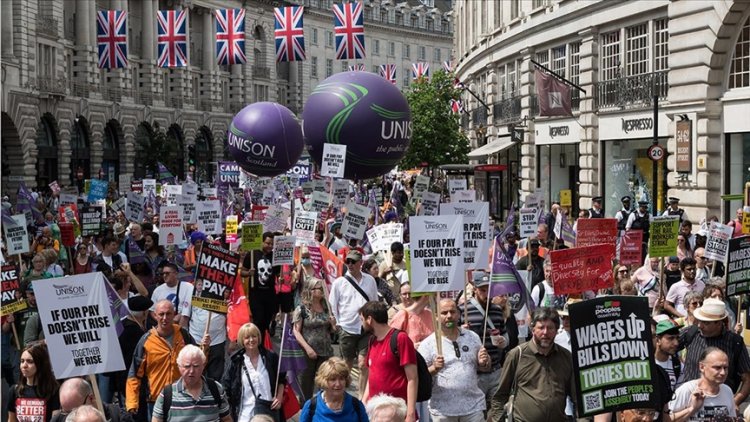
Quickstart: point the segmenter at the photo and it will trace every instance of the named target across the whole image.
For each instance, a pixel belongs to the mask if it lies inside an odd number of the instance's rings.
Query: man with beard
[[[532,238],[529,242],[529,254],[520,258],[516,264],[516,269],[521,270],[527,270],[531,272],[531,284],[532,288],[544,280],[544,258],[540,256],[540,241]]]
[[[406,269],[406,264],[404,260],[404,245],[400,242],[393,242],[390,247],[391,255],[391,260],[386,259],[379,265],[379,277],[383,278],[391,289],[394,295],[398,297],[401,283],[398,277],[399,272]]]
[[[279,302],[275,287],[276,282],[282,267],[272,265],[274,232],[265,232],[262,236],[262,250],[246,254],[242,266],[241,275],[252,277],[249,291],[250,307],[253,318],[253,323],[259,328],[262,342],[271,324],[279,310]]]

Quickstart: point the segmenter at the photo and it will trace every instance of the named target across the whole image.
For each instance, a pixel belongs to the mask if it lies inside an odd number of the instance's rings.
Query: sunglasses
[[[618,273],[628,273],[628,270],[618,270]]]

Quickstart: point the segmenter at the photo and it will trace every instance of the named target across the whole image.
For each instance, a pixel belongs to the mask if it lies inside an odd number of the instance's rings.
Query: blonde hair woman
[[[365,408],[361,401],[346,392],[347,387],[351,384],[351,377],[349,368],[344,360],[334,356],[322,363],[315,377],[316,383],[322,390],[306,402],[301,412],[299,420],[304,421],[325,422],[367,422],[368,418]]]

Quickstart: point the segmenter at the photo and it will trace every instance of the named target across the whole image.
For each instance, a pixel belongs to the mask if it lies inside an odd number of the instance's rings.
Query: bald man
[[[88,382],[81,378],[70,378],[61,385],[59,392],[59,396],[61,407],[60,413],[53,416],[50,422],[62,422],[72,416],[72,412],[82,406],[89,405],[95,405],[95,398],[92,388]],[[113,419],[112,414],[116,411],[120,422],[133,422],[131,415],[123,411],[117,406],[113,404],[104,404],[105,420],[109,421]],[[87,422],[90,415],[79,415],[79,418],[84,417]]]

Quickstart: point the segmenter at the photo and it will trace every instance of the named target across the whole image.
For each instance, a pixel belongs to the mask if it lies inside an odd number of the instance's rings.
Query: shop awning
[[[491,142],[468,153],[468,158],[476,158],[483,157],[499,152],[508,148],[515,143],[509,139],[502,138]]]

